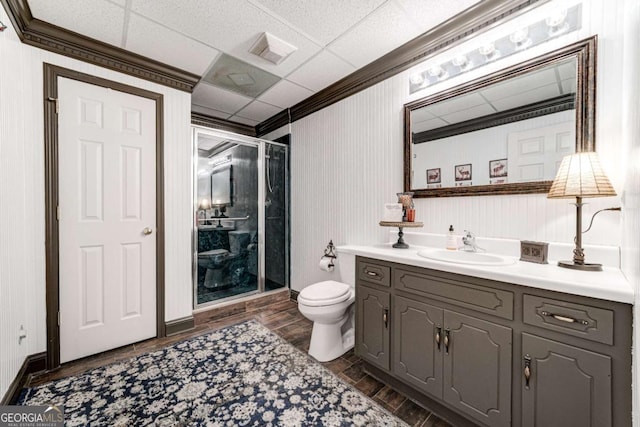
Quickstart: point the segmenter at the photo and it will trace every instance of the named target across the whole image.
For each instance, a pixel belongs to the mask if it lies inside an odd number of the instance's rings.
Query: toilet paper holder
[[[329,264],[330,269],[331,268],[335,266],[333,261],[337,258],[337,256],[335,252],[335,246],[332,241],[331,239],[329,243],[327,246],[324,251],[324,256],[323,254],[322,258],[331,258],[331,260]]]

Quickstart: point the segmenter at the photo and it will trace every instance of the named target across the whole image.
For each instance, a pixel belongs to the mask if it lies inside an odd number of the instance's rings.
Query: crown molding
[[[252,126],[210,116],[201,113],[191,112],[191,124],[210,128],[228,131],[248,136],[255,137],[256,135],[255,128]]]
[[[99,41],[56,26],[33,17],[26,0],[0,0],[22,42],[29,45],[120,72],[179,90],[191,93],[201,77],[188,72]]]
[[[255,127],[259,137],[277,129],[285,124],[298,120],[374,85],[436,55],[442,51],[468,40],[494,27],[507,17],[514,18],[550,0],[485,0],[478,3],[358,70],[306,99],[260,123]]]

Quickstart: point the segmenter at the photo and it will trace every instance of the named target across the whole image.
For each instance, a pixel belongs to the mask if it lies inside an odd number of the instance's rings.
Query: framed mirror
[[[211,174],[211,202],[212,206],[233,206],[233,167],[230,163],[226,165],[214,168]]]
[[[536,193],[548,192],[562,158],[576,151],[593,151],[595,147],[595,120],[596,36],[590,38],[481,78],[407,104],[404,108],[405,128],[404,153],[404,190],[414,192],[414,197],[434,197]]]

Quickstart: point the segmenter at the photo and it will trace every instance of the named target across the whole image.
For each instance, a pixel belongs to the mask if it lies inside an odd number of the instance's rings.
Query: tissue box
[[[396,203],[390,203],[384,205],[383,221],[392,222],[401,222],[403,217],[403,209],[402,204]]]

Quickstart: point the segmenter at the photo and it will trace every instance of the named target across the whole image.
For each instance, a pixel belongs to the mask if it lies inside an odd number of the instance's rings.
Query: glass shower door
[[[288,287],[289,283],[289,208],[288,203],[289,199],[288,174],[288,146],[272,143],[266,143],[265,150],[265,267],[265,291]]]
[[[197,257],[195,305],[207,304],[222,299],[258,292],[260,283],[258,234],[259,226],[259,177],[258,173],[259,145],[233,139],[225,135],[203,132],[196,132],[197,152]]]

